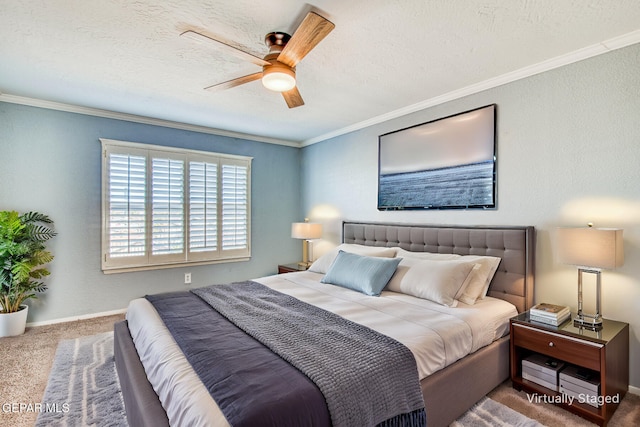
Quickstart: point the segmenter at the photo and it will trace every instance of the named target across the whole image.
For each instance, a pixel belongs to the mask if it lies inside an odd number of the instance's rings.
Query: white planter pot
[[[25,330],[28,311],[28,306],[24,305],[22,309],[17,312],[9,313],[0,313],[0,337],[4,337],[15,336],[23,334]]]

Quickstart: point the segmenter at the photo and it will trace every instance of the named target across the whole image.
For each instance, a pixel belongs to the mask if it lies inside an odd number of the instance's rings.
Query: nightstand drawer
[[[538,330],[532,327],[517,324],[513,323],[513,345],[524,348],[574,364],[598,371],[601,369],[601,350],[604,345],[589,341],[574,339],[550,332]]]

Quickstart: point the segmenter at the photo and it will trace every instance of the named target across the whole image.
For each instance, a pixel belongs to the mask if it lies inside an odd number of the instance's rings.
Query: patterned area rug
[[[486,427],[501,426],[530,427],[544,427],[542,424],[523,415],[516,411],[489,398],[484,397],[471,408],[460,418],[450,425],[453,427],[477,427],[488,426]]]
[[[74,426],[127,427],[127,421],[120,386],[115,369],[113,350],[113,332],[107,332],[91,336],[61,341],[58,346],[42,403],[43,407],[40,412],[36,422],[36,427],[63,426]]]
[[[61,341],[57,349],[53,365],[45,392],[40,413],[36,422],[36,427],[69,426],[128,427],[120,386],[115,368],[113,349],[113,332],[107,332],[91,336]],[[504,405],[485,397],[460,418],[450,425],[454,427],[513,426],[521,427],[544,427],[538,422],[528,418]]]

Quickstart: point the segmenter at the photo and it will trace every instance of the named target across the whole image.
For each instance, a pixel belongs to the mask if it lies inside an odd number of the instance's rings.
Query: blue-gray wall
[[[601,227],[624,228],[625,265],[614,271],[604,271],[602,297],[604,317],[631,323],[631,384],[640,388],[640,308],[640,43],[631,46],[401,117],[304,148],[302,156],[303,214],[324,224],[324,242],[316,242],[316,247],[325,249],[338,242],[341,219],[433,224],[496,225],[534,225],[537,230],[535,301],[568,305],[577,310],[577,273],[574,267],[562,265],[555,260],[554,229],[559,226],[585,226],[590,221]],[[377,177],[378,135],[492,103],[497,103],[497,183],[498,187],[497,210],[478,210],[381,212],[377,210]],[[594,312],[595,284],[585,283],[585,311]]]
[[[48,244],[55,257],[50,266],[52,275],[46,280],[50,290],[30,302],[29,323],[86,315],[125,308],[131,299],[150,293],[187,289],[184,283],[184,272],[192,272],[192,287],[254,278],[275,273],[279,263],[295,262],[300,256],[300,242],[290,238],[291,222],[300,221],[299,201],[301,192],[299,181],[300,149],[169,128],[44,109],[0,102],[0,210],[37,211],[47,214],[54,220],[58,235]],[[252,172],[252,256],[251,261],[128,273],[104,275],[100,268],[101,238],[101,146],[98,138],[105,138],[249,156],[253,157]]]

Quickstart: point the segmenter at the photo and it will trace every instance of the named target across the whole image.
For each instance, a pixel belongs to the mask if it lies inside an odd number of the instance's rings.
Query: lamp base
[[[312,262],[308,261],[307,262],[303,261],[299,262],[298,261],[298,266],[305,269],[305,270],[309,268],[311,266]]]
[[[603,321],[602,322],[601,309],[601,271],[597,269],[578,267],[578,308],[577,315],[574,319],[574,326],[595,331],[601,330]],[[582,279],[583,273],[591,273],[596,275],[596,314],[592,315],[582,313],[583,302]]]
[[[573,320],[574,326],[576,327],[588,329],[593,331],[597,331],[603,329],[603,322],[602,317],[598,314],[594,315],[582,314],[578,314]]]

